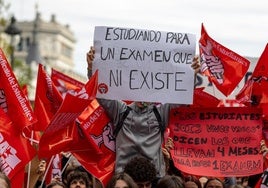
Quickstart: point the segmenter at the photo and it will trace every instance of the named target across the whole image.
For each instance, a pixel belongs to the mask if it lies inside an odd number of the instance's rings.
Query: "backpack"
[[[122,128],[124,120],[125,120],[131,110],[132,110],[128,105],[127,108],[123,115],[121,119],[115,128],[114,133],[114,137],[116,137],[121,128]],[[156,117],[159,124],[159,126],[161,133],[164,133],[165,129],[164,123],[162,122],[161,117],[158,110],[157,110],[156,106],[153,106],[153,111]]]

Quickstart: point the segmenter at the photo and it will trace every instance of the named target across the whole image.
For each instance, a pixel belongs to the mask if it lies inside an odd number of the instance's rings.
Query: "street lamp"
[[[15,43],[14,45],[15,41],[15,36],[21,33],[21,30],[17,27],[16,22],[16,20],[14,16],[11,17],[11,21],[10,23],[7,27],[4,32],[9,35],[11,36],[11,43],[10,41],[11,49],[11,66],[13,70],[14,63],[14,59]]]

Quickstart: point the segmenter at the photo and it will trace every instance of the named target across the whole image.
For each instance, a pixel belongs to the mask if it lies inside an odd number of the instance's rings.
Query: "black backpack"
[[[114,132],[114,136],[116,137],[121,128],[122,128],[124,120],[125,120],[131,110],[132,110],[128,105],[127,108],[123,115],[121,119],[115,128]],[[161,117],[156,107],[157,106],[153,106],[153,111],[156,117],[160,127],[161,133],[164,133],[165,129],[164,123],[162,122]]]

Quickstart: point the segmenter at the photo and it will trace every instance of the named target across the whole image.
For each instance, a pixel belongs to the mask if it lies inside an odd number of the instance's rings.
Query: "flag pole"
[[[28,170],[27,181],[27,186],[25,187],[29,188],[30,179],[30,175],[31,171],[30,172],[31,166],[31,161],[30,161],[28,166]]]
[[[68,160],[65,164],[61,171],[61,174],[64,172],[70,162],[71,158],[71,155],[68,159]]]
[[[28,167],[27,183],[27,186],[25,187],[29,188],[30,181],[31,169],[31,162],[30,160]],[[33,145],[33,135],[34,133],[32,129],[31,132],[31,139],[30,144]]]

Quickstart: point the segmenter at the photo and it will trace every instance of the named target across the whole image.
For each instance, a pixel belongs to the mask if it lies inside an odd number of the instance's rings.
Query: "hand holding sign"
[[[86,55],[87,65],[87,73],[88,79],[90,78],[92,73],[91,74],[92,68],[92,64],[94,59],[95,51],[94,47],[92,46],[91,46],[89,51]]]

